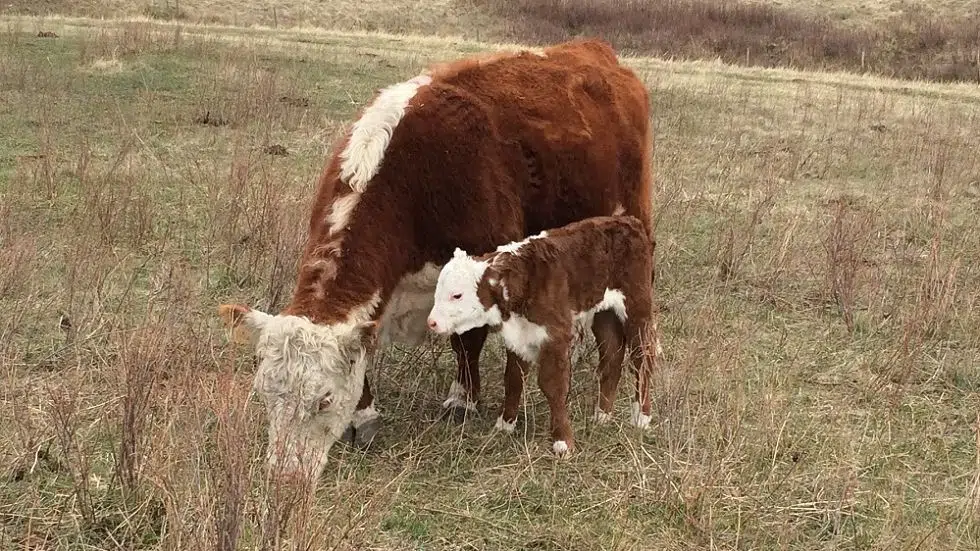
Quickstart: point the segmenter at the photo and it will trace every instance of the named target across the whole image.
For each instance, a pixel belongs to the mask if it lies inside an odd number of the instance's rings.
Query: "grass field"
[[[980,0],[817,0],[813,1],[713,0],[330,0],[196,0],[2,0],[0,13],[65,14],[98,17],[143,16],[159,20],[280,28],[313,27],[340,30],[464,38],[468,40],[548,44],[583,35],[604,37],[622,52],[683,60],[720,59],[730,64],[814,70],[843,70],[896,78],[980,83]]]
[[[278,546],[264,511],[270,489],[262,487],[264,411],[248,395],[253,365],[249,352],[228,346],[214,311],[220,301],[235,300],[274,310],[288,299],[313,187],[331,140],[376,88],[413,75],[428,63],[492,47],[472,41],[335,31],[247,29],[161,22],[5,16],[0,25],[0,414],[0,455],[5,476],[0,487],[0,547],[7,549],[341,549],[976,549],[980,544],[980,225],[980,90],[974,85],[898,81],[836,73],[736,68],[717,63],[628,59],[651,89],[656,145],[660,325],[666,357],[656,370],[654,429],[640,436],[625,424],[591,427],[594,355],[575,370],[571,404],[579,451],[566,461],[553,461],[547,448],[547,408],[531,377],[525,415],[514,438],[491,431],[502,395],[502,355],[498,339],[486,350],[484,405],[462,426],[437,418],[454,371],[447,346],[391,353],[371,376],[387,426],[368,451],[335,446],[314,505],[290,518]],[[625,384],[617,407],[623,422],[628,406]]]

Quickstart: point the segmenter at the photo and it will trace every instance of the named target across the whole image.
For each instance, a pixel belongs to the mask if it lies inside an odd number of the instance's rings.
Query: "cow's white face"
[[[372,347],[365,344],[374,336],[375,323],[318,325],[303,317],[283,315],[270,315],[247,307],[222,305],[220,312],[227,325],[253,343],[260,363],[254,377],[253,388],[265,403],[268,416],[268,437],[267,459],[270,474],[290,478],[299,476],[308,481],[315,481],[324,469],[329,449],[341,436],[351,419],[362,390],[364,377]]]
[[[478,261],[470,257],[462,249],[457,248],[452,259],[442,268],[437,281],[433,306],[428,317],[428,327],[438,334],[462,333],[478,327],[501,324],[501,317],[499,308],[496,304],[484,305],[477,294],[478,286],[489,264],[484,261]]]

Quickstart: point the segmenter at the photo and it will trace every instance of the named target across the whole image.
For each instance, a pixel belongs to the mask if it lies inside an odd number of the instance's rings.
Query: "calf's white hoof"
[[[631,422],[633,426],[642,429],[646,429],[650,425],[652,417],[643,413],[638,402],[633,402],[631,406]]]
[[[554,442],[552,447],[553,453],[559,457],[563,457],[567,455],[569,451],[569,447],[566,441],[562,440]]]
[[[446,400],[442,403],[442,407],[450,412],[455,422],[463,422],[468,412],[476,412],[477,408],[475,403],[468,398],[465,389],[457,382],[453,382],[451,386]]]
[[[512,422],[507,422],[502,416],[502,415],[497,418],[494,428],[499,431],[504,432],[509,434],[514,432],[516,425],[516,419]]]
[[[608,423],[613,420],[613,416],[611,413],[605,412],[597,408],[596,409],[593,416],[593,420],[596,424],[603,425]]]

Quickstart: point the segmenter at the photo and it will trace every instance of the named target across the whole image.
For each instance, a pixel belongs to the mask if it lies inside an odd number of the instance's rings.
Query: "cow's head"
[[[428,327],[437,334],[462,333],[471,329],[488,325],[497,325],[501,323],[501,312],[497,297],[492,288],[502,284],[495,280],[488,260],[471,257],[464,251],[457,248],[452,259],[443,267],[437,280],[433,306],[428,317]]]
[[[254,389],[264,402],[267,409],[269,438],[267,456],[270,475],[313,482],[319,477],[325,464],[328,450],[340,437],[350,421],[362,390],[365,372],[373,351],[376,332],[376,322],[323,325],[312,323],[308,318],[289,315],[272,315],[240,305],[221,305],[218,312],[238,342],[247,342],[253,345],[259,361],[253,384]]]

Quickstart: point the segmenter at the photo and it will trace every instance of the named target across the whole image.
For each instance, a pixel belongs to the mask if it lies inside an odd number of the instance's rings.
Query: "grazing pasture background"
[[[272,27],[315,26],[335,29],[432,36],[457,36],[479,41],[512,41],[537,44],[555,43],[579,34],[600,35],[625,52],[683,59],[721,58],[729,63],[809,69],[839,69],[905,78],[980,82],[980,0],[781,0],[385,0],[281,0],[273,2],[253,0],[2,0],[10,13],[54,13],[97,17],[142,16],[156,19],[231,25],[258,25]]]
[[[0,19],[0,472],[0,547],[7,549],[973,549],[980,545],[980,225],[980,89],[976,84],[889,80],[879,75],[930,76],[935,54],[875,58],[874,75],[816,71],[823,66],[857,70],[851,61],[810,53],[765,60],[733,50],[658,50],[659,33],[611,34],[650,89],[655,134],[658,288],[665,358],[656,367],[654,428],[642,436],[626,424],[630,379],[621,386],[617,424],[599,428],[589,422],[596,387],[589,350],[574,373],[571,409],[580,450],[568,460],[554,461],[547,448],[547,408],[531,375],[526,409],[514,437],[491,431],[502,395],[502,353],[496,337],[485,352],[485,403],[462,426],[440,418],[440,404],[455,372],[447,346],[438,341],[417,351],[392,351],[370,375],[387,425],[367,452],[336,445],[314,502],[293,507],[289,518],[266,513],[276,489],[263,485],[263,408],[248,395],[254,365],[250,351],[228,345],[214,308],[229,299],[275,310],[288,300],[314,186],[332,139],[379,87],[411,77],[429,63],[494,48],[487,41],[537,42],[630,25],[603,15],[612,2],[592,2],[583,19],[569,20],[585,1],[405,2],[21,2],[8,0]],[[893,11],[925,17],[925,5],[825,1],[753,8],[715,3],[724,14],[757,9],[814,25],[831,24],[842,33],[890,28]],[[960,29],[977,4],[948,2],[930,7],[943,29]],[[662,61],[650,53],[719,55],[737,64],[796,65],[807,71],[735,66],[715,61]],[[646,18],[654,2],[622,2],[623,13]],[[722,45],[742,39],[721,29]],[[968,51],[968,39],[941,42]]]

